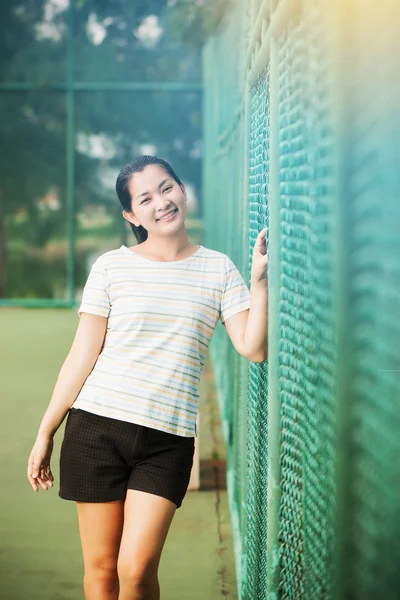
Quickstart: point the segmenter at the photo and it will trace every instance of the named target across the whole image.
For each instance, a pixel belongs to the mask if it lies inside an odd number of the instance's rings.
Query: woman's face
[[[183,225],[187,212],[187,198],[184,186],[183,190],[175,180],[159,165],[148,165],[142,172],[134,173],[129,181],[128,188],[131,198],[131,206],[132,212],[123,211],[123,217],[136,226],[142,225],[148,232],[161,233],[174,231]],[[160,220],[163,216],[177,208],[177,212],[171,220]]]

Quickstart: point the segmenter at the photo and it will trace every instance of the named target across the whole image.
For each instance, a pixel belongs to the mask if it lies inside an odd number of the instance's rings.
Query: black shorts
[[[72,407],[68,415],[60,455],[60,483],[59,496],[64,499],[82,502],[106,502],[125,499],[127,489],[140,490],[167,498],[180,507],[188,487],[193,461],[195,437],[184,437],[137,424],[102,416]]]

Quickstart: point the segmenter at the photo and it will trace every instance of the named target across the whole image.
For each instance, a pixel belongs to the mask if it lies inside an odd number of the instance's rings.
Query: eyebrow
[[[170,178],[166,178],[159,184],[158,188],[160,189]],[[136,197],[136,199],[138,199],[151,193],[149,192],[144,192]]]

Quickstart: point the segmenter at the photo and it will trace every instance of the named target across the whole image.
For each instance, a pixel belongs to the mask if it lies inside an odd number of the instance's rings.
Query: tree
[[[65,202],[66,182],[65,166],[66,100],[63,90],[54,91],[51,85],[67,80],[67,2],[62,0],[25,0],[19,5],[10,0],[4,0],[0,6],[0,71],[3,82],[34,82],[35,89],[23,92],[3,91],[0,95],[0,144],[2,157],[0,166],[0,297],[11,291],[6,289],[7,235],[13,217],[23,211],[29,216],[29,226],[23,230],[23,242],[35,246],[43,245],[56,233],[65,232],[66,212]],[[201,82],[200,46],[208,30],[213,27],[226,1],[198,3],[166,0],[147,0],[143,2],[128,0],[74,0],[74,23],[75,81],[90,82],[172,81]],[[201,101],[197,92],[77,91],[75,95],[76,140],[97,134],[107,141],[112,149],[106,163],[111,168],[119,169],[145,144],[155,144],[159,155],[172,162],[182,178],[191,180],[199,192],[201,186],[198,148],[201,137]],[[84,151],[78,142],[75,152],[75,201],[77,210],[90,203],[115,206],[115,194],[110,202],[110,192],[101,182],[101,170],[104,160]],[[61,203],[60,210],[43,212],[38,202],[52,187],[56,187]]]

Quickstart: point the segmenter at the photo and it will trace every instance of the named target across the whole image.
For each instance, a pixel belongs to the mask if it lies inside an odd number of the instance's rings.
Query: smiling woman
[[[185,186],[169,164],[161,158],[145,155],[137,158],[126,165],[121,171],[116,184],[116,190],[123,209],[123,216],[129,223],[141,247],[142,252],[151,255],[162,256],[161,261],[177,260],[191,253],[195,247],[189,241],[185,227],[185,220],[187,213],[187,196]]]
[[[68,412],[60,456],[60,498],[77,502],[80,534],[85,567],[84,587],[87,598],[105,597],[112,590],[117,598],[146,597],[159,598],[158,567],[165,540],[176,509],[181,506],[189,484],[197,433],[196,424],[200,398],[199,383],[209,344],[218,322],[227,322],[227,331],[237,351],[250,360],[262,361],[266,326],[266,301],[264,239],[261,231],[256,243],[253,258],[251,304],[249,289],[231,258],[221,252],[190,243],[186,231],[187,197],[185,187],[168,163],[156,157],[141,156],[126,165],[118,176],[116,187],[125,217],[139,242],[132,249],[125,246],[103,253],[93,265],[84,289],[79,314],[81,318],[72,348],[63,366],[28,462],[28,478],[34,490],[53,485],[50,464],[54,434]]]

